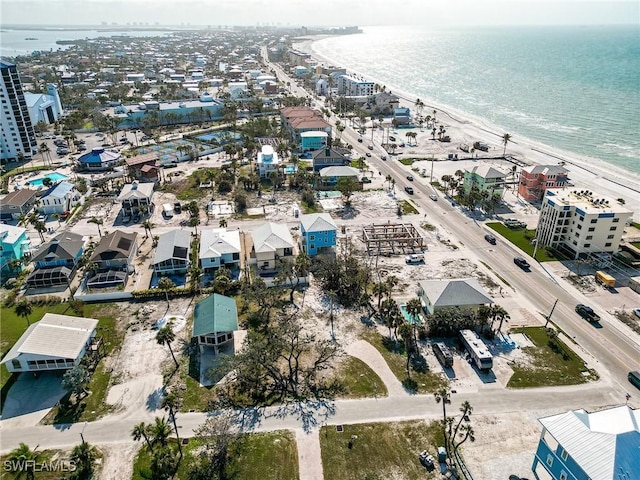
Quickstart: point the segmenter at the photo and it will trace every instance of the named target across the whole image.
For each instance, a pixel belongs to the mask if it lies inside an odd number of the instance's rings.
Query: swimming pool
[[[43,176],[43,177],[27,181],[26,184],[32,186],[42,186],[45,178],[49,178],[54,183],[58,181],[67,179],[68,177],[64,175],[57,172],[53,172]]]
[[[406,304],[402,304],[401,303],[400,308],[404,317],[408,323],[413,324],[414,321],[412,315],[409,314],[406,308]],[[416,324],[422,324],[422,320],[419,314],[418,317]]]

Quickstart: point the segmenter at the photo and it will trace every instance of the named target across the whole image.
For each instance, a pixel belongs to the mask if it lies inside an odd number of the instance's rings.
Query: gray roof
[[[568,169],[564,168],[563,166],[557,165],[535,165],[523,168],[522,170],[527,172],[531,174],[540,174],[551,175],[555,174],[555,175],[568,173]]]
[[[206,229],[201,230],[199,258],[216,258],[229,253],[240,253],[241,249],[239,231],[235,230],[230,231],[223,228],[218,229]]]
[[[301,223],[302,227],[305,232],[317,232],[324,231],[337,230],[337,226],[333,220],[330,214],[326,213],[315,213],[313,214],[305,214],[301,216]]]
[[[634,473],[640,472],[640,456],[638,452],[640,448],[640,409],[633,409],[626,404],[597,412],[589,413],[581,409],[539,419],[548,432],[592,480],[609,480],[615,478],[635,478]]]
[[[0,363],[5,363],[23,354],[39,355],[60,358],[76,359],[91,337],[98,324],[98,320],[89,318],[46,313],[40,321],[32,324],[24,333],[3,359]]]
[[[494,303],[492,299],[487,295],[476,279],[471,278],[467,279],[445,280],[436,280],[420,281],[419,284],[434,307],[465,306],[482,305]]]
[[[71,260],[75,259],[79,252],[84,246],[83,236],[72,232],[62,232],[54,237],[38,249],[32,259],[34,263],[42,261],[49,262],[60,259]]]
[[[160,235],[157,244],[155,256],[153,262],[154,265],[173,258],[180,259],[189,260],[189,256],[191,240],[191,233],[187,230],[176,229]]]
[[[294,244],[289,228],[286,225],[269,222],[252,229],[252,233],[254,248],[257,253],[274,252],[278,249],[293,248]]]
[[[43,194],[41,198],[49,197],[56,198],[63,198],[70,192],[75,188],[73,184],[65,181],[62,181],[52,186]]]
[[[490,178],[503,178],[507,175],[505,173],[490,166],[486,165],[482,165],[478,166],[474,166],[471,170],[467,170],[471,173],[474,173],[479,176],[485,179]]]
[[[152,197],[155,184],[152,182],[133,182],[133,183],[124,185],[118,197],[118,201],[133,199],[149,199]]]
[[[319,171],[321,177],[358,177],[359,173],[358,169],[348,166],[330,166],[322,169]]]
[[[95,249],[90,261],[97,261],[112,260],[118,258],[128,258],[132,250],[135,246],[136,238],[138,234],[135,232],[131,233],[127,233],[123,231],[117,230],[101,238],[100,242]]]
[[[10,205],[22,207],[24,205],[28,202],[33,200],[36,195],[37,191],[26,188],[23,188],[9,193],[0,200],[1,205]]]

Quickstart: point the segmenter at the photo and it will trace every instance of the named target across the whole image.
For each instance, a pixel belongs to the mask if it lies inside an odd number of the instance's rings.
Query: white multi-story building
[[[37,143],[33,126],[17,69],[16,65],[0,59],[0,104],[2,109],[0,114],[1,138],[1,160],[6,161],[17,161],[21,155],[28,160],[37,150]]]
[[[596,253],[607,253],[611,254],[617,252],[626,222],[632,216],[632,212],[617,202],[587,190],[565,190],[561,191],[547,191],[542,202],[537,231],[537,241],[539,247],[550,246],[572,256],[577,259]]]
[[[339,94],[347,96],[370,96],[374,94],[374,82],[365,81],[351,76],[345,75],[338,77],[337,81]]]
[[[47,124],[53,124],[63,113],[61,101],[55,84],[47,84],[47,94],[39,94],[28,92],[24,93],[31,120],[33,125],[43,122]]]
[[[261,178],[268,178],[271,172],[278,172],[281,162],[280,158],[271,145],[263,145],[261,151],[257,155],[257,166],[259,174]]]

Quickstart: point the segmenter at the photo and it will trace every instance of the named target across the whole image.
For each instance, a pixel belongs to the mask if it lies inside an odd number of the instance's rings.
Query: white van
[[[408,264],[417,264],[424,263],[424,255],[420,254],[413,254],[406,256],[405,261]]]
[[[163,205],[163,215],[167,218],[171,218],[173,217],[174,211],[173,207],[170,203],[166,203],[164,204]]]

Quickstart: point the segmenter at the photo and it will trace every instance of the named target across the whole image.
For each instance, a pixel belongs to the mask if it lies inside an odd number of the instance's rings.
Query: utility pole
[[[558,299],[556,299],[556,300],[554,303],[550,313],[544,318],[546,318],[545,329],[546,329],[549,322],[553,313],[558,302]]]
[[[431,164],[431,169],[430,180],[430,184],[433,184],[433,176],[434,160],[434,156],[432,153]]]

